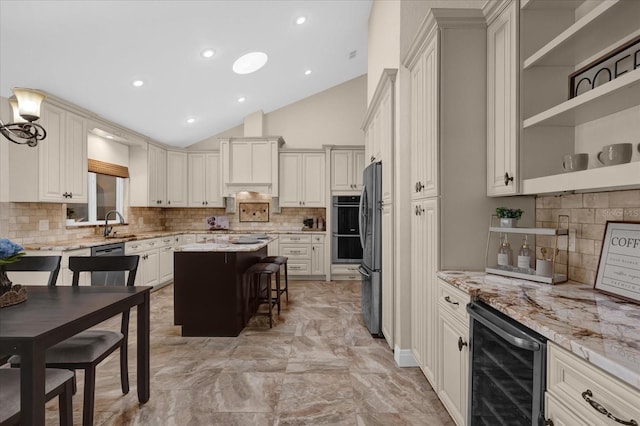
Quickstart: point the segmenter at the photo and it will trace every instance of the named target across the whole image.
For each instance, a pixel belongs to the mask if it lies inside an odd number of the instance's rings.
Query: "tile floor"
[[[98,367],[97,377],[95,425],[366,425],[455,425],[419,369],[396,367],[392,352],[384,340],[371,338],[360,317],[360,282],[291,281],[289,305],[285,303],[275,326],[269,330],[267,317],[255,317],[240,335],[234,338],[182,338],[179,327],[173,325],[173,285],[167,286],[151,294],[151,397],[148,403],[139,406],[135,383],[135,329],[130,332],[130,370],[131,392],[125,396],[121,394],[117,351]],[[74,424],[81,424],[82,388],[82,373],[78,373],[79,392],[74,396]],[[47,425],[58,425],[56,400],[47,404]],[[119,320],[111,320],[101,325],[119,329]],[[131,323],[133,329],[136,323],[133,312]]]

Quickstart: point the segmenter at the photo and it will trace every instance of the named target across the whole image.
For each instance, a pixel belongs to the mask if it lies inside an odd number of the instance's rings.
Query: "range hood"
[[[236,193],[244,191],[262,193],[274,197],[278,197],[279,181],[279,149],[285,143],[281,136],[258,136],[256,137],[241,137],[220,139],[220,149],[222,172],[222,196],[235,198]]]

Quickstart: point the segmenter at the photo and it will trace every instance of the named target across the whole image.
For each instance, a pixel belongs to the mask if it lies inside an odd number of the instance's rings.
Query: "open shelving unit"
[[[562,236],[568,236],[569,232],[568,227],[569,217],[565,215],[558,215],[556,228],[526,228],[494,226],[493,222],[497,219],[497,215],[492,215],[490,219],[485,259],[485,272],[493,274],[522,279],[549,284],[559,284],[568,280],[567,274],[556,272],[557,262],[559,251],[558,237]],[[537,275],[534,269],[525,270],[514,266],[506,267],[497,265],[489,261],[489,256],[491,244],[494,240],[493,236],[501,237],[502,234],[541,235],[553,237],[554,246],[551,249],[551,276]],[[565,250],[567,262],[567,273],[569,268],[568,259],[568,240]],[[517,251],[514,249],[514,259],[517,255]],[[567,225],[560,228],[561,222]],[[535,256],[535,243],[532,250]]]
[[[634,136],[640,134],[640,121],[637,117],[640,112],[640,69],[631,70],[610,81],[568,100],[568,83],[569,75],[640,35],[640,1],[612,0],[597,2],[581,0],[522,0],[520,4],[521,26],[520,38],[521,64],[520,78],[522,82],[520,152],[522,169],[520,194],[536,194],[581,191],[614,190],[640,188],[640,152],[638,146],[640,139]],[[594,157],[606,144],[629,142],[634,144],[633,155],[630,163],[602,168]],[[588,170],[563,174],[561,157],[575,152],[588,152],[591,158]]]

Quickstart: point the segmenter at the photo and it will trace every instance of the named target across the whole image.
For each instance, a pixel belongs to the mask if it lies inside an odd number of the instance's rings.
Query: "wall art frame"
[[[640,304],[640,222],[620,221],[607,221],[604,234],[594,288],[598,291]]]

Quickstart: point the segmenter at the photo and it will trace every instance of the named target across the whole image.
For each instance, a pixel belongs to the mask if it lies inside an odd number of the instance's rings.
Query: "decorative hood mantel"
[[[281,136],[261,136],[259,137],[241,137],[220,139],[220,149],[222,173],[222,196],[227,197],[234,197],[237,192],[245,191],[262,193],[274,197],[278,197],[279,159],[279,148],[285,143]]]

